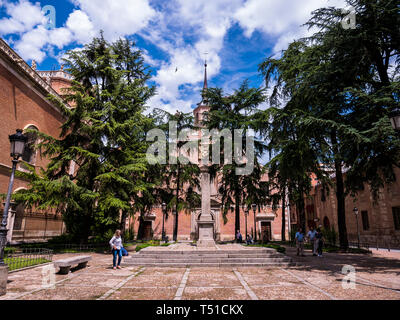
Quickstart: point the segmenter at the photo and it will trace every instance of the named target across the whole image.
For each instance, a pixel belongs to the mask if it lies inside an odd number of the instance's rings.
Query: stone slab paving
[[[306,257],[297,257],[294,248],[288,247],[286,254],[299,264],[294,267],[267,268],[259,267],[218,268],[201,267],[181,268],[170,268],[131,266],[124,267],[120,270],[112,270],[112,255],[90,254],[93,258],[85,269],[73,270],[67,275],[54,275],[55,285],[46,287],[43,283],[43,266],[10,274],[7,295],[0,297],[0,300],[126,300],[275,300],[355,300],[359,299],[400,300],[400,252],[375,252],[370,255],[340,254],[325,254],[323,258],[314,257],[306,250]],[[342,285],[345,276],[341,269],[346,265],[355,267],[355,289],[344,289]],[[220,246],[219,250],[234,250],[237,245]],[[74,254],[54,255],[54,260],[74,256]],[[184,245],[175,245],[175,250],[181,250],[192,246]]]

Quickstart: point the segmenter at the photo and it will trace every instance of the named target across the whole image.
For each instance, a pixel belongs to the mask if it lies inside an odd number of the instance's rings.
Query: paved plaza
[[[208,267],[193,267],[185,268],[126,266],[119,270],[113,270],[111,264],[111,255],[103,254],[90,254],[93,258],[85,269],[73,270],[67,275],[56,274],[54,279],[55,285],[49,287],[46,281],[48,274],[43,266],[10,274],[6,295],[0,298],[2,300],[338,300],[400,300],[400,252],[374,251],[369,255],[328,253],[323,258],[313,257],[310,251],[306,251],[306,257],[297,257],[294,248],[287,247],[287,255],[296,262],[296,266],[271,268],[259,267],[216,268]],[[343,285],[346,275],[342,273],[344,265],[355,267],[355,288],[345,289]],[[53,261],[73,256],[77,254],[54,255]]]

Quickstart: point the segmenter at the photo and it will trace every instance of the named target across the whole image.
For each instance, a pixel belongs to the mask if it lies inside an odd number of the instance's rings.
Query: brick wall
[[[347,196],[345,201],[346,219],[346,224],[349,241],[354,242],[358,241],[356,216],[353,211],[354,207],[357,207],[359,211],[358,218],[358,223],[361,242],[367,242],[371,245],[377,245],[383,247],[391,246],[400,248],[400,230],[395,230],[393,213],[392,212],[392,207],[400,207],[400,170],[396,168],[395,173],[397,178],[395,183],[391,185],[386,185],[381,191],[377,200],[373,199],[369,186],[365,184],[365,189],[357,194],[356,197]],[[314,203],[316,216],[319,220],[318,224],[324,225],[324,219],[328,219],[331,226],[333,226],[338,233],[337,204],[335,190],[330,190],[330,194],[326,196],[326,201],[321,201],[321,189],[318,185],[311,194],[312,200],[307,200],[307,204]],[[362,211],[366,211],[368,216],[369,229],[364,231],[362,219]]]

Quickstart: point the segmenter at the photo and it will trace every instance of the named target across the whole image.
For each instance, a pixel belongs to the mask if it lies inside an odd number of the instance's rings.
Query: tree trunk
[[[120,226],[121,233],[124,234],[126,230],[126,223],[127,217],[127,213],[126,211],[122,211],[121,221]]]
[[[282,196],[282,220],[281,237],[281,241],[286,241],[286,216],[285,218],[286,210],[286,190],[284,189]]]
[[[335,130],[332,133],[332,142],[334,151],[335,159],[336,188],[337,208],[338,222],[339,236],[340,248],[344,249],[348,249],[348,243],[346,223],[345,212],[345,198],[343,177],[342,168],[342,162],[339,156],[339,151],[337,139]]]
[[[176,196],[176,202],[174,226],[173,239],[174,242],[176,242],[178,238],[178,214],[179,216],[178,207],[179,203],[180,185],[180,168],[178,163],[177,175],[177,179]]]
[[[240,232],[240,203],[241,205],[240,197],[240,193],[237,182],[236,184],[235,193],[235,231],[234,229],[235,237],[236,240],[236,233],[239,229]]]
[[[144,225],[143,212],[141,212],[139,219],[139,225],[138,229],[137,240],[142,240],[143,238],[144,229]]]
[[[306,232],[306,227],[305,210],[305,205],[304,196],[302,196],[297,202],[297,206],[299,214],[299,225],[301,229],[302,227],[303,232]]]

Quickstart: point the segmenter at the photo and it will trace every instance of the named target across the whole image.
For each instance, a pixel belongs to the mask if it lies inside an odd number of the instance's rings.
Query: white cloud
[[[74,10],[69,16],[66,23],[66,27],[69,29],[73,36],[73,39],[79,43],[83,44],[87,43],[95,36],[97,32],[94,27],[87,14],[80,10]]]
[[[4,4],[6,8],[6,12],[9,17],[0,20],[0,34],[4,35],[17,33],[21,35],[15,44],[15,48],[22,57],[26,60],[34,59],[39,63],[43,61],[48,55],[53,57],[54,46],[61,50],[66,46],[74,42],[81,44],[87,43],[103,29],[107,39],[112,40],[116,38],[135,33],[140,29],[146,26],[150,19],[154,16],[155,12],[149,5],[147,0],[103,0],[100,6],[98,2],[85,0],[74,0],[75,4],[79,5],[81,10],[74,10],[69,16],[64,27],[47,30],[44,26],[46,19],[43,14],[39,3],[34,4],[26,0],[21,0],[15,3],[7,2]]]
[[[305,1],[289,0],[282,0],[278,1],[272,0],[258,1],[260,0],[248,0],[245,4],[235,12],[234,16],[244,30],[247,37],[250,37],[255,30],[257,30],[276,37],[277,39],[274,49],[275,52],[286,49],[288,44],[295,39],[311,34],[306,27],[299,27],[308,21],[311,16],[311,12],[319,8],[328,6],[341,7],[346,7],[344,0],[309,0]]]
[[[41,11],[41,7],[38,3],[34,4],[26,0],[20,0],[19,2],[15,3],[10,2],[0,3],[5,6],[7,15],[9,15],[9,18],[4,18],[0,20],[0,34],[4,35],[7,34],[18,33],[22,33],[30,30],[39,24],[44,23],[46,19]]]
[[[21,36],[15,39],[14,47],[24,59],[35,59],[39,63],[48,56],[60,59],[64,54],[63,49],[74,42],[80,45],[87,43],[103,29],[106,40],[114,40],[119,37],[138,34],[166,53],[168,57],[162,61],[153,58],[148,51],[143,50],[145,62],[156,68],[157,72],[153,79],[157,85],[158,95],[149,101],[152,107],[160,107],[164,105],[164,109],[174,112],[178,109],[189,112],[193,104],[200,102],[200,92],[203,82],[205,51],[207,53],[209,81],[219,73],[222,65],[221,57],[224,47],[224,40],[231,26],[237,22],[249,38],[255,30],[273,37],[273,52],[284,50],[292,40],[307,35],[307,29],[299,27],[309,19],[311,11],[328,5],[345,7],[344,0],[228,0],[112,0],[95,1],[91,0],[71,0],[76,6],[62,27],[47,31],[43,26],[44,18],[39,5],[23,0],[13,3],[0,0],[0,4],[5,6],[8,17],[0,20],[0,35],[17,33]],[[227,92],[247,74],[238,72],[222,85]]]
[[[87,0],[74,0],[74,3],[80,7],[82,11],[86,13],[92,23],[95,30],[103,30],[106,38],[110,40],[113,40],[120,37],[133,34],[147,26],[148,22],[154,17],[156,12],[149,4],[148,0],[102,0],[100,5],[99,1]]]
[[[182,110],[188,113],[194,103],[199,103],[201,99],[200,94],[204,77],[204,66],[205,52],[208,52],[207,58],[208,62],[208,74],[210,78],[219,73],[221,66],[220,52],[223,47],[224,37],[233,23],[232,16],[242,0],[216,0],[212,1],[204,0],[193,1],[177,0],[170,3],[169,14],[158,15],[156,26],[147,28],[139,34],[169,54],[169,60],[161,65],[154,79],[158,85],[156,97],[150,103],[152,107],[159,107],[163,102],[168,101],[163,107],[169,111]],[[194,40],[188,41],[184,38],[190,36]]]
[[[15,46],[17,52],[21,55],[23,59],[27,60],[31,59],[35,60],[40,63],[46,57],[46,53],[41,50],[48,42],[48,31],[42,26],[38,26],[38,27],[22,35],[22,36]]]

